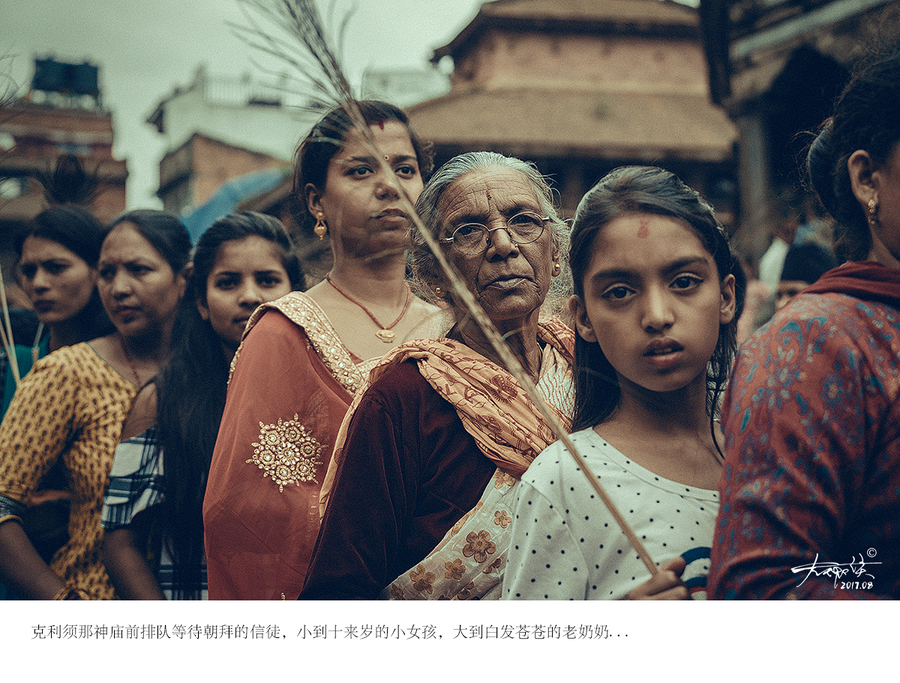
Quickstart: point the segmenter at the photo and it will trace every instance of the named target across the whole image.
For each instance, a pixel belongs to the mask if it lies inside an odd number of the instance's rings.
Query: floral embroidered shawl
[[[414,568],[395,579],[381,594],[382,599],[471,599],[498,598],[515,495],[509,495],[532,460],[557,438],[517,380],[505,370],[459,342],[447,339],[411,343],[399,347],[371,371],[370,383],[392,365],[410,359],[415,360],[422,375],[439,394],[454,405],[466,430],[475,440],[479,448],[498,468],[476,506],[459,520],[433,551]],[[538,338],[546,343],[537,387],[566,430],[571,424],[574,332],[557,320],[540,325]],[[358,394],[339,433],[334,459],[323,485],[320,509],[324,512],[350,416],[359,400]]]

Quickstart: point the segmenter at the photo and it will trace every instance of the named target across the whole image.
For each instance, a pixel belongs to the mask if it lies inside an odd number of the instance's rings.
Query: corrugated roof
[[[642,159],[676,158],[717,162],[731,159],[737,129],[722,110],[710,104],[706,96],[674,93],[602,92],[585,90],[553,91],[522,88],[492,91],[474,90],[453,93],[408,108],[411,122],[418,134],[438,145],[445,144],[468,149],[496,150],[525,157],[558,156]]]

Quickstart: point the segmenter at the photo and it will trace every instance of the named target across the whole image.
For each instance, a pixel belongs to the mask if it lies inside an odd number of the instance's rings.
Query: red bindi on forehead
[[[649,235],[649,225],[647,220],[642,218],[639,223],[639,228],[637,233],[637,237],[641,239],[646,239]]]

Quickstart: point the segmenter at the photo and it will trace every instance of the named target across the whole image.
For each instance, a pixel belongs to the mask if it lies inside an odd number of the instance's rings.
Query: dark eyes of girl
[[[673,281],[672,285],[677,289],[690,289],[702,283],[701,279],[692,275],[680,275]]]
[[[262,286],[267,287],[271,287],[276,286],[282,283],[282,278],[276,275],[266,275],[258,278],[258,283]]]
[[[283,280],[280,276],[272,274],[256,275],[256,281],[259,286],[266,287],[273,287],[281,284]],[[215,281],[215,287],[224,290],[228,290],[236,288],[240,283],[240,279],[232,276],[227,276]]]
[[[624,286],[615,286],[602,293],[601,298],[615,301],[626,298],[633,291],[629,288]]]
[[[369,166],[361,165],[349,169],[346,175],[361,177],[374,173],[374,172]],[[416,175],[418,171],[416,167],[410,164],[404,164],[395,168],[395,173],[402,176],[412,176]]]
[[[683,274],[678,276],[672,281],[670,286],[676,290],[690,290],[703,283],[703,279],[694,275]],[[613,301],[619,301],[625,299],[635,292],[631,288],[623,285],[616,285],[602,292],[601,298]]]
[[[234,288],[238,283],[237,279],[233,277],[227,277],[216,280],[215,285],[218,289],[226,290]]]

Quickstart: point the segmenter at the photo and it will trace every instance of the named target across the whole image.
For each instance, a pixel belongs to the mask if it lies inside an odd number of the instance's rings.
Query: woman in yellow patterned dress
[[[191,244],[186,230],[175,216],[160,211],[142,210],[125,213],[112,223],[101,250],[97,289],[117,333],[58,350],[38,362],[23,380],[0,427],[0,579],[18,597],[37,599],[111,599],[115,595],[100,557],[102,534],[100,523],[103,495],[122,425],[138,388],[156,375],[167,354],[174,313],[184,291]],[[57,551],[49,565],[37,554],[20,521],[43,476],[60,461],[70,488],[69,541]]]
[[[318,495],[343,416],[376,360],[403,341],[428,335],[439,310],[412,295],[405,278],[410,219],[400,205],[401,190],[414,203],[431,168],[430,150],[411,132],[404,112],[380,101],[358,102],[381,155],[392,172],[386,172],[340,106],[315,125],[298,149],[294,178],[294,197],[303,207],[297,222],[310,224],[321,238],[329,233],[335,262],[329,276],[305,293],[295,292],[259,308],[249,321],[242,345],[237,352],[204,500],[204,522],[210,599],[295,599],[300,592],[319,526]]]

